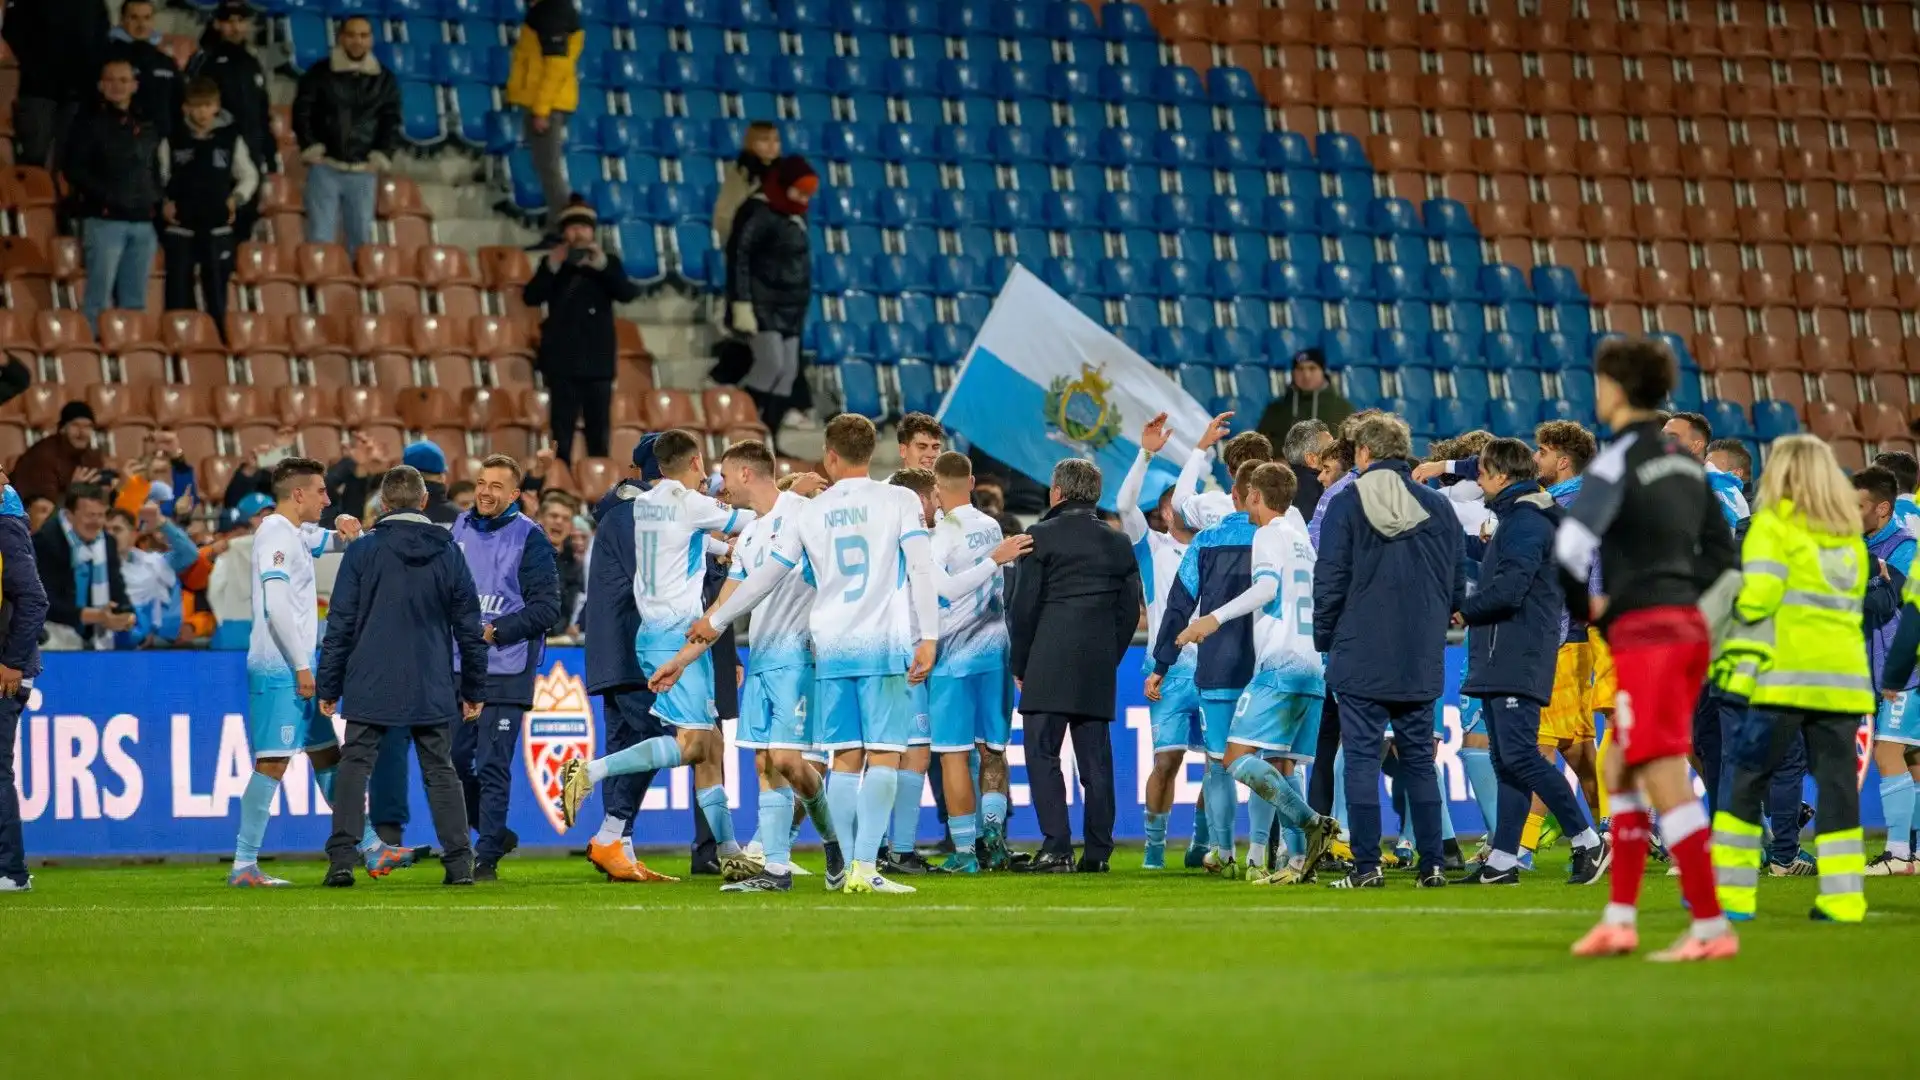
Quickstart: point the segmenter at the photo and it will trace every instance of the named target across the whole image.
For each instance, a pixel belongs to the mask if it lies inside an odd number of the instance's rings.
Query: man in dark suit
[[[1019,684],[1030,784],[1044,839],[1042,852],[1030,867],[1035,872],[1070,872],[1075,869],[1060,752],[1069,729],[1085,797],[1081,871],[1104,872],[1111,853],[1115,803],[1110,724],[1115,714],[1116,670],[1139,622],[1141,589],[1138,565],[1123,533],[1101,522],[1096,505],[1102,490],[1102,472],[1091,462],[1070,458],[1055,466],[1050,494],[1051,509],[1029,531],[1034,546],[1018,576],[1009,609],[1011,671]]]

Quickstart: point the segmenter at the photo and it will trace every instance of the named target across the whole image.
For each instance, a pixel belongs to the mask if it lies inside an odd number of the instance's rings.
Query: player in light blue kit
[[[632,501],[635,547],[634,596],[641,620],[634,645],[642,671],[650,677],[677,658],[690,628],[701,618],[707,532],[734,535],[754,521],[753,511],[727,507],[699,491],[707,479],[698,437],[677,428],[661,434],[653,446],[663,478]],[[724,747],[712,699],[713,676],[710,659],[703,652],[690,670],[692,676],[656,693],[653,715],[674,728],[674,734],[658,736],[591,762],[570,760],[562,770],[562,814],[569,828],[592,787],[609,776],[693,765],[698,806],[715,839],[723,874],[736,881],[755,875],[761,868],[745,857],[735,838],[724,783]]]
[[[242,798],[236,849],[228,884],[239,887],[278,887],[291,882],[264,874],[258,864],[258,852],[289,761],[295,753],[307,752],[322,795],[330,802],[340,751],[331,721],[317,713],[313,667],[318,641],[318,610],[314,568],[315,556],[342,549],[362,531],[359,520],[340,514],[337,531],[320,528],[317,522],[329,503],[325,482],[326,465],[308,458],[288,458],[274,467],[271,480],[276,505],[254,531],[251,556],[255,582],[248,662],[249,733],[255,764]],[[381,877],[413,862],[413,851],[381,844],[369,823],[361,849],[370,876]]]
[[[1203,617],[1192,620],[1176,640],[1181,646],[1197,645],[1226,623],[1252,614],[1255,655],[1254,676],[1236,703],[1223,759],[1231,776],[1275,809],[1281,822],[1302,837],[1287,866],[1264,867],[1267,836],[1254,834],[1247,879],[1257,884],[1299,884],[1312,880],[1313,870],[1339,832],[1336,819],[1311,811],[1297,778],[1302,760],[1312,761],[1325,692],[1323,660],[1313,645],[1311,620],[1315,551],[1306,533],[1285,516],[1298,485],[1291,468],[1275,463],[1246,463],[1236,481],[1250,519],[1258,526],[1252,542],[1251,587]]]

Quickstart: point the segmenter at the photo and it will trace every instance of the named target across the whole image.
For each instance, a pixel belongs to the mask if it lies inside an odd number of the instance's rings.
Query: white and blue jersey
[[[810,567],[799,574],[786,575],[754,608],[750,618],[750,671],[761,672],[796,666],[813,666],[810,620],[815,593]],[[790,492],[782,492],[769,514],[748,524],[742,531],[728,577],[743,582],[752,568],[763,565],[773,552],[775,536],[786,529],[796,527],[795,515],[807,506],[808,499]]]
[[[1916,502],[1915,496],[1907,492],[1897,496],[1894,506],[1894,518],[1909,535],[1920,537],[1920,526],[1916,526],[1916,520],[1920,518],[1920,502]]]
[[[1269,598],[1253,614],[1254,675],[1236,705],[1228,741],[1275,753],[1312,760],[1325,688],[1324,662],[1313,642],[1312,624],[1315,551],[1306,533],[1283,516],[1257,529],[1252,543],[1252,590]]]
[[[255,758],[279,758],[336,744],[331,721],[317,713],[315,699],[297,694],[297,671],[311,671],[318,644],[318,612],[314,557],[340,547],[337,534],[312,524],[298,525],[277,512],[267,516],[254,533],[251,558],[255,578],[251,600],[253,617],[248,652],[249,735]]]
[[[1745,496],[1744,486],[1737,475],[1716,468],[1710,464],[1705,466],[1706,476],[1714,496],[1729,527],[1734,528],[1750,516],[1750,509]]]
[[[730,508],[701,493],[691,491],[675,480],[662,480],[633,500],[635,555],[634,597],[640,620],[634,646],[638,655],[671,656],[685,643],[686,630],[704,614],[703,591],[706,552],[705,533],[717,530],[731,535],[754,520],[751,511]]]
[[[996,571],[979,587],[955,599],[941,598],[939,626],[940,650],[933,672],[934,676],[957,676],[998,671],[1006,667],[1009,636],[1004,614],[1004,576]],[[969,504],[947,513],[931,531],[934,562],[948,576],[958,575],[988,559],[1004,538],[998,522]]]

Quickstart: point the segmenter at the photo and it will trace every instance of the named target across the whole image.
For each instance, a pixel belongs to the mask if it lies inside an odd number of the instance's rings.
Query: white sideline
[[[136,914],[294,912],[349,915],[362,912],[435,914],[469,912],[647,912],[656,914],[725,911],[733,915],[800,911],[903,915],[932,913],[1054,914],[1150,916],[1154,915],[1235,914],[1362,916],[1418,915],[1423,916],[1552,917],[1592,915],[1592,907],[1549,908],[1545,907],[1499,908],[1425,906],[1365,908],[1334,905],[1221,905],[1150,907],[1070,905],[917,905],[883,901],[876,903],[853,901],[844,903],[792,905],[748,905],[730,902],[685,904],[581,906],[548,904],[317,904],[256,906],[224,905],[78,905],[0,907],[10,914]]]

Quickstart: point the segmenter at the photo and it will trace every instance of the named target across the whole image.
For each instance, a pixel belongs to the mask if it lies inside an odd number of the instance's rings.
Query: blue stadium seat
[[[815,332],[815,362],[824,365],[837,365],[851,358],[867,355],[868,340],[864,332],[864,327],[858,328],[847,322],[823,322],[818,323]]]
[[[1176,380],[1182,389],[1211,413],[1214,399],[1219,391],[1214,367],[1203,363],[1179,363],[1174,366]],[[1166,366],[1160,354],[1153,358],[1157,366]]]
[[[1233,368],[1231,374],[1234,387],[1233,408],[1236,414],[1235,427],[1246,431],[1256,426],[1274,396],[1269,368],[1253,365],[1241,365]]]
[[[1213,67],[1207,72],[1205,79],[1208,96],[1214,103],[1219,105],[1256,104],[1264,107],[1264,100],[1250,72],[1238,67]]]
[[[994,228],[1005,230],[1012,230],[1038,224],[1039,217],[1036,211],[1036,200],[1026,192],[1014,191],[994,191],[988,197],[989,219]]]
[[[1041,201],[1041,222],[1048,228],[1063,231],[1082,225],[1088,220],[1087,215],[1088,200],[1077,192],[1055,192],[1045,193]]]
[[[1475,364],[1484,362],[1485,366],[1496,371],[1510,371],[1525,368],[1537,368],[1538,364],[1532,348],[1531,338],[1502,332],[1488,334],[1481,341],[1481,347],[1472,360]]]
[[[769,28],[776,27],[780,24],[774,7],[786,8],[786,3],[775,5],[765,0],[715,0],[706,6],[710,14],[722,25],[734,29]]]
[[[896,377],[900,399],[900,407],[903,412],[920,412],[931,414],[938,412],[944,394],[939,388],[933,367],[926,360],[915,358],[904,358],[897,364]]]
[[[1546,397],[1540,372],[1532,369],[1514,369],[1504,373],[1505,391],[1504,398],[1521,403],[1529,414],[1537,411],[1538,403]]]
[[[1475,409],[1457,399],[1445,398],[1432,401],[1430,405],[1432,419],[1425,430],[1447,437],[1487,426],[1487,416],[1484,409]]]
[[[1328,330],[1320,336],[1318,344],[1322,350],[1327,365],[1336,370],[1374,362],[1374,358],[1371,352],[1372,336],[1344,328]]]
[[[1355,408],[1376,407],[1385,400],[1380,375],[1381,368],[1369,367],[1352,367],[1337,374],[1344,395]]]
[[[1568,371],[1587,367],[1592,355],[1585,337],[1558,332],[1537,334],[1534,339],[1534,355],[1540,368],[1551,371]],[[1536,272],[1535,284],[1537,291],[1540,282]]]
[[[828,295],[837,295],[862,286],[864,275],[864,261],[858,263],[847,255],[839,253],[819,253],[814,256],[813,285],[818,292]]]
[[[886,188],[879,191],[876,205],[877,221],[883,228],[900,229],[930,221],[932,216],[922,191],[910,188]]]
[[[1739,403],[1721,399],[1706,400],[1703,410],[1716,437],[1749,438],[1754,437],[1754,430],[1745,410]]]
[[[1315,168],[1312,150],[1304,135],[1289,131],[1270,131],[1263,134],[1260,143],[1260,163],[1270,170],[1311,170]]]
[[[1487,410],[1488,427],[1497,437],[1516,438],[1530,441],[1538,413],[1538,404],[1504,400],[1492,401]]]
[[[930,288],[936,295],[950,296],[965,292],[986,292],[983,271],[983,265],[979,260],[963,256],[936,256],[930,263]]]
[[[1375,294],[1382,302],[1395,303],[1406,301],[1422,301],[1426,299],[1427,291],[1419,274],[1409,272],[1407,267],[1390,263],[1378,263],[1373,268],[1372,283]]]
[[[1206,264],[1207,290],[1215,297],[1223,300],[1234,301],[1243,297],[1256,296],[1261,292],[1263,285],[1258,267],[1251,268],[1239,260],[1215,260]]]
[[[1152,97],[1162,103],[1175,106],[1204,101],[1206,97],[1206,90],[1199,73],[1192,68],[1182,65],[1170,65],[1152,69],[1149,86]]]
[[[1151,341],[1152,352],[1147,357],[1158,366],[1167,367],[1191,363],[1206,356],[1206,339],[1204,335],[1181,327],[1162,327],[1153,331]]]
[[[1541,423],[1563,420],[1584,424],[1588,423],[1587,415],[1588,411],[1575,402],[1566,399],[1554,398],[1541,402],[1537,419]]]
[[[474,83],[463,83],[451,88],[452,104],[458,119],[459,138],[468,145],[488,148],[489,153],[501,153],[519,142],[519,131],[511,119],[493,111],[493,87]],[[490,115],[501,115],[508,129],[501,133],[505,142],[500,150],[492,150]]]
[[[1317,235],[1322,231],[1317,196],[1299,197],[1273,197],[1266,201],[1264,215],[1267,227],[1275,232],[1293,235]]]
[[[930,357],[937,366],[953,366],[962,362],[971,344],[973,333],[971,329],[956,324],[942,323],[930,327],[928,331],[928,344]]]
[[[1380,331],[1373,335],[1371,355],[1379,365],[1394,368],[1428,366],[1431,361],[1427,352],[1425,335],[1416,336],[1403,330],[1389,329]]]
[[[1377,235],[1387,236],[1403,234],[1424,235],[1425,229],[1420,222],[1416,209],[1410,201],[1398,198],[1374,198],[1367,203],[1367,231]]]
[[[1208,338],[1208,351],[1217,366],[1240,366],[1258,363],[1261,357],[1259,334],[1242,329],[1218,328],[1210,332]]]
[[[1195,200],[1187,195],[1171,194],[1161,194],[1153,198],[1153,220],[1155,227],[1164,232],[1172,232],[1195,227],[1199,222],[1200,216]]]
[[[1476,368],[1467,368],[1451,372],[1450,376],[1454,389],[1454,396],[1474,407],[1480,407],[1493,398],[1490,386],[1490,379],[1487,370]]]
[[[1048,286],[1057,292],[1070,297],[1080,293],[1092,291],[1088,270],[1079,260],[1050,258],[1041,266],[1041,276]]]
[[[588,194],[590,202],[602,225],[616,225],[632,216],[631,194],[634,186],[618,181],[602,180],[594,183]]]
[[[848,358],[841,361],[838,371],[845,411],[861,415],[877,421],[885,418],[885,412],[877,372],[871,363],[863,359]]]
[[[1365,232],[1365,225],[1360,208],[1347,200],[1334,198],[1320,200],[1317,210],[1318,231],[1328,235],[1340,235]]]
[[[1327,299],[1336,301],[1373,300],[1371,282],[1351,265],[1343,263],[1328,263],[1321,266],[1318,278],[1323,294]]]
[[[1316,275],[1303,272],[1302,268],[1294,263],[1277,261],[1269,264],[1265,273],[1265,286],[1266,294],[1278,299],[1317,299],[1321,296]]]
[[[1445,198],[1427,199],[1422,205],[1421,218],[1430,233],[1437,236],[1466,236],[1479,239],[1480,233],[1465,205],[1457,200]]]
[[[931,272],[923,261],[910,255],[892,254],[881,256],[873,262],[873,284],[875,291],[885,295],[895,295],[911,292],[925,292],[932,288]]]
[[[1044,5],[1043,21],[1040,28],[1045,36],[1057,40],[1070,40],[1095,37],[1098,25],[1090,6],[1077,0],[1066,0],[1061,2]]]
[[[1571,268],[1559,265],[1542,265],[1533,267],[1531,274],[1532,290],[1538,302],[1546,304],[1584,304],[1586,299]]]
[[[1100,196],[1098,202],[1098,220],[1100,225],[1114,231],[1139,228],[1145,224],[1146,218],[1141,197],[1129,192],[1109,192]]]
[[[1203,299],[1195,294],[1204,292],[1202,287],[1203,277],[1195,264],[1187,260],[1163,259],[1156,263],[1153,278],[1153,290],[1164,297],[1189,297]],[[1211,308],[1211,300],[1201,300],[1207,308]]]
[[[1592,415],[1595,410],[1595,383],[1592,372],[1577,370],[1562,373],[1559,380],[1561,397],[1569,401],[1584,415]]]
[[[1167,168],[1179,168],[1188,169],[1202,166],[1205,162],[1205,144],[1199,136],[1181,132],[1162,130],[1152,137],[1150,156],[1152,160]],[[1201,192],[1212,189],[1210,184],[1205,187],[1191,187],[1186,190]]]
[[[1481,266],[1478,271],[1479,296],[1489,303],[1504,304],[1515,301],[1530,303],[1534,300],[1525,273],[1515,266],[1503,263]]]
[[[328,58],[332,45],[325,18],[321,14],[310,12],[291,12],[286,19],[286,32],[291,65],[296,72],[303,72],[312,65]]]
[[[871,327],[871,351],[877,363],[883,366],[891,366],[908,357],[924,357],[926,353],[924,328],[917,324],[882,322]]]
[[[440,108],[438,88],[426,82],[402,82],[400,88],[403,134],[408,141],[420,146],[433,146],[445,140],[447,133],[447,125]]]
[[[809,30],[831,26],[831,6],[828,0],[783,0],[777,6],[780,26],[790,30]]]
[[[1463,301],[1478,301],[1481,296],[1472,270],[1450,265],[1435,265],[1429,267],[1425,275],[1425,292],[1434,302],[1445,304]]]
[[[1399,397],[1419,401],[1434,400],[1438,395],[1434,371],[1421,367],[1410,367],[1395,371],[1395,381]]]

